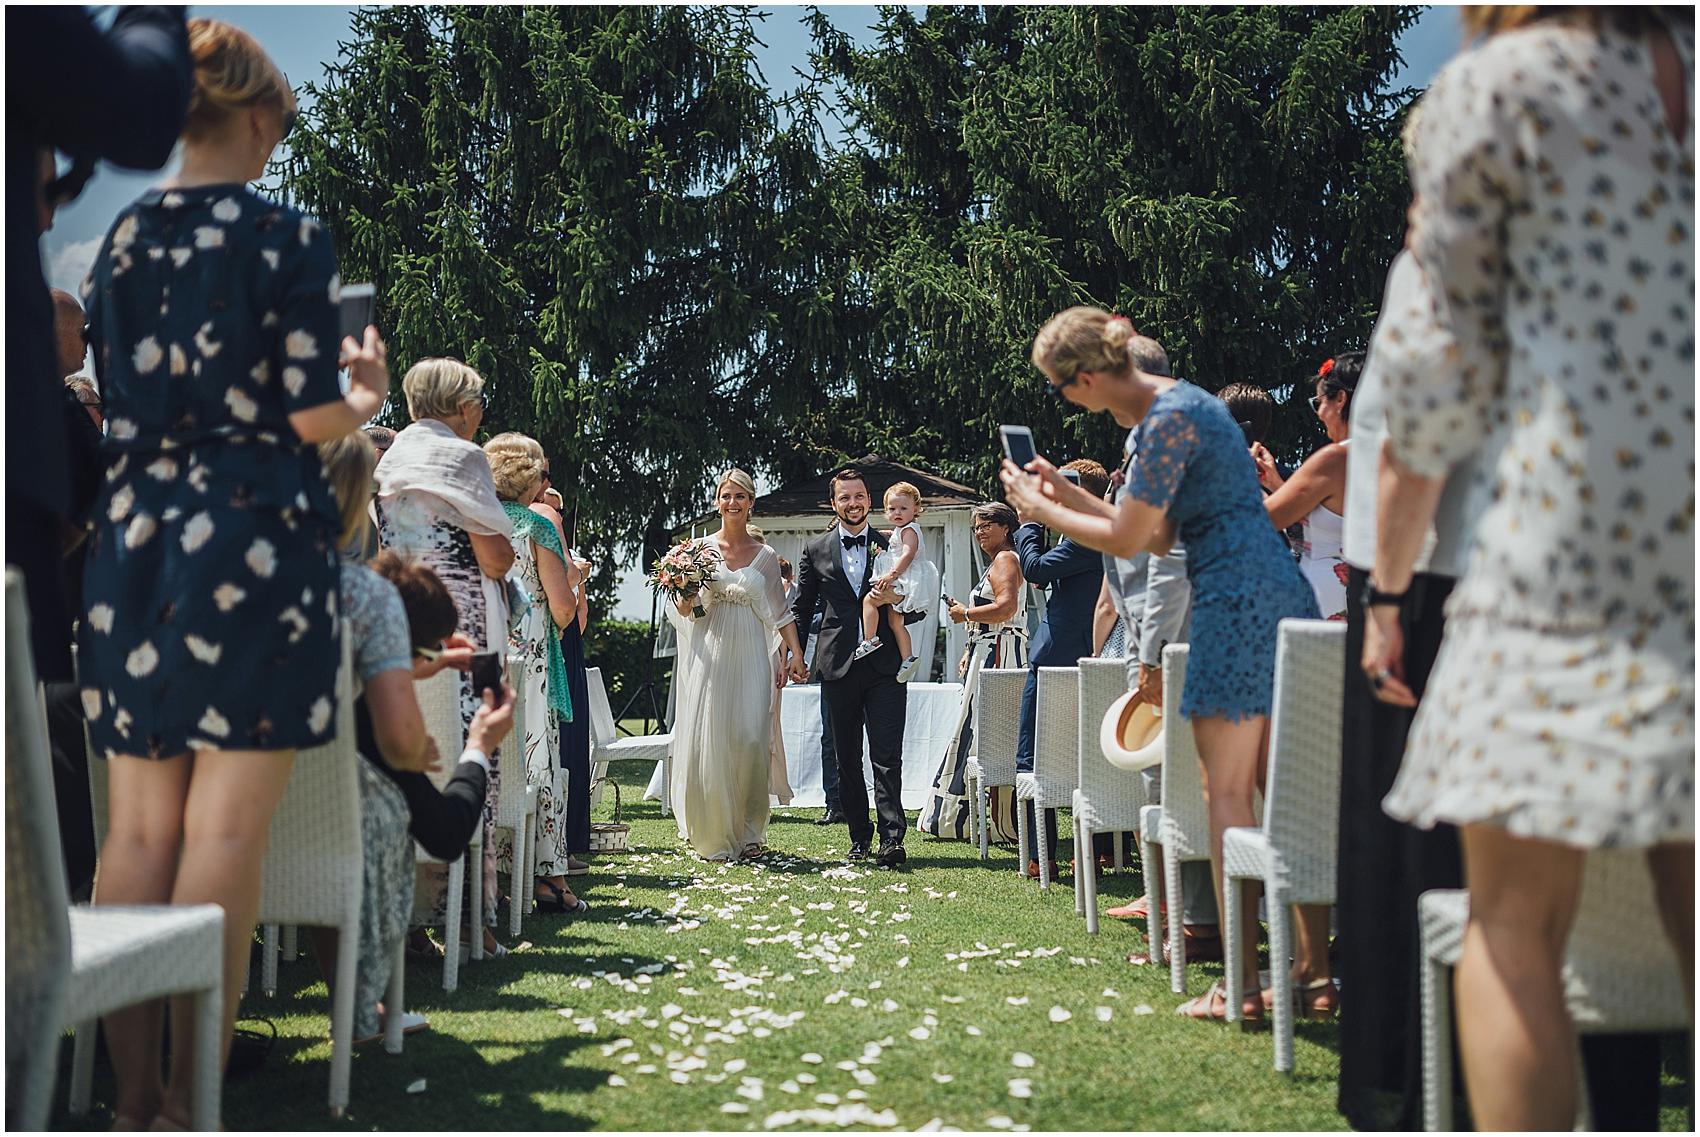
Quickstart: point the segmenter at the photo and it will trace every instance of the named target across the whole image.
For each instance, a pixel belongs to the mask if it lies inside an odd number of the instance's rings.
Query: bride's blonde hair
[[[753,479],[750,474],[739,468],[731,468],[724,472],[715,482],[714,497],[718,498],[719,489],[729,482],[742,489],[754,500],[757,495]]]

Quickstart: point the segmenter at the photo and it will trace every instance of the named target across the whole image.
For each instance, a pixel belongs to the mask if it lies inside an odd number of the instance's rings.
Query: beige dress
[[[1692,119],[1681,139],[1668,131],[1646,43],[1619,33],[1546,23],[1493,37],[1448,65],[1425,98],[1411,165],[1418,206],[1411,243],[1452,346],[1389,359],[1388,443],[1401,462],[1427,476],[1442,476],[1472,453],[1481,458],[1469,514],[1479,516],[1461,579],[1448,604],[1446,638],[1415,721],[1404,765],[1385,805],[1390,815],[1421,825],[1482,823],[1583,848],[1694,840],[1694,171]],[[1673,33],[1691,91],[1692,27]]]

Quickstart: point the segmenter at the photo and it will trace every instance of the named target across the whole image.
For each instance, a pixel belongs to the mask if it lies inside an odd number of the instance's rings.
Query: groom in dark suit
[[[840,524],[806,545],[798,562],[798,587],[792,608],[804,649],[818,600],[824,607],[814,658],[839,772],[840,803],[850,830],[850,861],[862,861],[869,855],[872,835],[862,761],[864,728],[868,739],[880,840],[877,863],[892,868],[907,860],[903,845],[908,822],[902,807],[902,748],[906,717],[906,687],[895,679],[901,661],[890,637],[891,606],[883,606],[879,634],[881,649],[857,661],[853,657],[862,629],[862,598],[872,581],[872,561],[887,544],[867,523],[872,501],[862,471],[845,467],[830,480],[831,503]]]

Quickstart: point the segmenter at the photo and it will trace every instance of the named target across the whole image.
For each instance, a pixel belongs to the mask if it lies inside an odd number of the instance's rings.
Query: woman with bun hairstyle
[[[79,644],[81,690],[94,752],[110,760],[110,828],[101,858],[97,905],[218,903],[225,911],[224,1035],[226,1051],[254,926],[268,824],[289,778],[295,750],[327,743],[334,732],[338,643],[337,505],[312,445],[353,431],[379,409],[389,385],[383,346],[374,329],[341,342],[341,362],[353,375],[349,393],[340,389],[336,263],[330,237],[314,220],[250,191],[295,118],[296,101],[282,73],[250,35],[219,21],[195,19],[188,24],[194,83],[178,175],[120,213],[83,288],[108,416],[105,477],[88,556]],[[134,1007],[105,1019],[117,1086],[115,1129],[187,1126],[194,1031],[190,999],[174,998],[170,1081],[160,1082],[162,1003]]]
[[[1006,461],[1000,474],[1009,500],[1021,515],[1116,557],[1167,553],[1177,540],[1185,544],[1192,598],[1190,652],[1180,714],[1191,720],[1203,770],[1211,833],[1211,865],[1220,907],[1222,834],[1230,827],[1254,825],[1253,798],[1266,749],[1272,703],[1277,624],[1285,617],[1318,618],[1315,599],[1269,519],[1242,431],[1221,401],[1188,383],[1161,384],[1137,369],[1128,351],[1133,325],[1094,307],[1074,307],[1052,318],[1036,336],[1031,358],[1053,387],[1053,394],[1085,409],[1106,411],[1134,433],[1135,460],[1120,505],[1113,505],[1073,485],[1041,457],[1024,470]],[[1326,963],[1326,910],[1322,910],[1320,944],[1310,920],[1301,920],[1299,967],[1305,1009],[1330,1010],[1335,998]],[[1239,968],[1248,994],[1240,1010],[1245,1019],[1262,1018],[1255,948],[1256,902],[1248,897],[1242,958],[1225,963]],[[1221,982],[1177,1010],[1193,1018],[1227,1018],[1226,986]]]
[[[1291,477],[1283,477],[1269,451],[1259,442],[1252,443],[1251,452],[1261,485],[1269,492],[1263,503],[1276,529],[1285,530],[1296,522],[1302,526],[1302,537],[1297,545],[1301,572],[1313,589],[1324,618],[1344,620],[1346,607],[1346,570],[1343,553],[1347,450],[1350,439],[1350,407],[1364,363],[1364,354],[1353,351],[1325,361],[1318,370],[1309,403],[1331,441],[1310,455]]]

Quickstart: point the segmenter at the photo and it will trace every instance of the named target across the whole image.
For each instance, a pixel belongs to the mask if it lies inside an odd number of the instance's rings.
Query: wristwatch
[[[1378,606],[1398,606],[1402,604],[1409,590],[1396,593],[1382,591],[1376,587],[1373,578],[1366,576],[1360,595],[1360,603],[1362,607],[1367,608]]]

